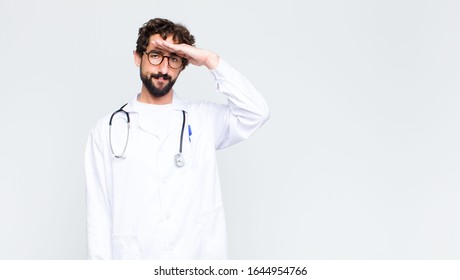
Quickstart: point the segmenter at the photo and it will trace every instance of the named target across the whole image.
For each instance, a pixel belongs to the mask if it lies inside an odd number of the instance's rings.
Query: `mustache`
[[[165,80],[167,80],[171,81],[172,77],[167,74],[153,74],[149,77],[152,78],[157,78],[155,79],[162,78]]]

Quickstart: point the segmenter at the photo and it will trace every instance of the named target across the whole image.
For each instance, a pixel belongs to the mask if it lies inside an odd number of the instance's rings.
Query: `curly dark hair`
[[[172,35],[173,41],[176,43],[181,44],[183,43],[194,46],[195,42],[195,38],[184,25],[175,23],[167,19],[158,18],[154,18],[145,23],[139,30],[137,42],[136,47],[136,52],[142,56],[143,52],[145,52],[149,43],[149,39],[151,35],[159,34],[164,40],[170,35]],[[184,68],[189,64],[188,60],[184,59],[183,68]]]

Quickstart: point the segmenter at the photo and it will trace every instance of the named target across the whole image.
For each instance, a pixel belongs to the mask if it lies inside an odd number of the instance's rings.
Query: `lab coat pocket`
[[[140,252],[137,238],[136,234],[113,234],[112,237],[112,249],[113,259],[119,259],[117,260],[128,259],[140,259]]]
[[[201,214],[200,221],[201,219],[202,234],[201,252],[200,259],[227,259],[226,244],[226,238],[225,219],[222,205],[216,208]]]

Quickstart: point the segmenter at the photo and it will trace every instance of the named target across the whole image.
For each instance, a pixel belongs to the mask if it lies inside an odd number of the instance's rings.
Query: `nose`
[[[169,59],[168,57],[164,57],[163,61],[158,65],[158,69],[159,73],[164,74],[168,74],[169,68]]]

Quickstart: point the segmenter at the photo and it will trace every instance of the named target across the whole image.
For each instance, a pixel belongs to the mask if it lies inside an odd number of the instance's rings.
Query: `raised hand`
[[[169,43],[164,40],[154,40],[150,42],[156,49],[167,52],[171,53],[175,53],[180,56],[187,59],[191,64],[198,66],[205,66],[209,69],[213,69],[216,68],[219,62],[219,56],[215,53],[211,51],[203,49],[198,48],[190,45],[184,44],[173,44]]]

